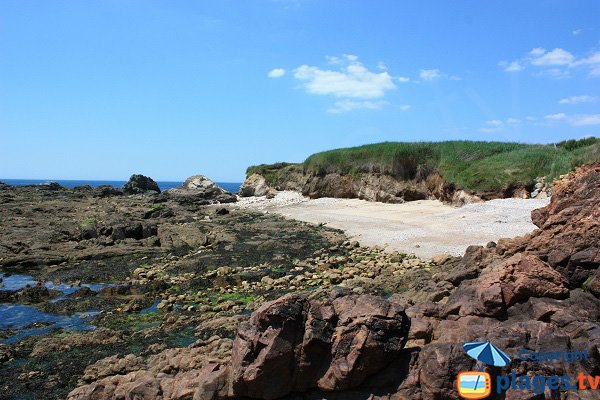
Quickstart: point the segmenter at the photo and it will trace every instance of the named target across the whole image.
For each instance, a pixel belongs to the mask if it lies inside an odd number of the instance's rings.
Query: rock
[[[215,214],[218,215],[226,215],[230,213],[230,212],[227,208],[223,207],[218,207],[217,209],[216,207]]]
[[[438,254],[440,255],[433,256],[431,259],[432,263],[436,264],[437,265],[442,265],[446,263],[448,261],[452,259],[452,256],[448,254]]]
[[[239,195],[243,197],[260,196],[266,196],[273,193],[274,189],[267,183],[265,178],[262,175],[254,173],[247,177],[240,188]]]
[[[33,303],[39,303],[60,296],[62,293],[58,291],[49,289],[44,286],[39,285],[31,287],[27,287],[16,292],[14,296],[18,302]]]
[[[95,197],[99,197],[101,198],[113,196],[118,196],[123,195],[123,191],[119,189],[113,188],[112,186],[108,185],[101,185],[95,188],[94,188],[92,192]]]
[[[135,194],[139,194],[148,192],[152,192],[161,193],[160,189],[158,185],[152,178],[143,175],[137,174],[133,174],[130,178],[128,182],[123,186],[123,192],[128,195]]]
[[[206,341],[200,341],[187,348],[170,349],[149,357],[146,361],[131,354],[121,358],[115,356],[103,359],[88,367],[83,380],[90,383],[73,390],[68,396],[68,400],[99,399],[151,399],[174,400],[191,399],[208,400],[216,398],[222,398],[226,395],[228,370],[224,365],[231,353],[231,340],[214,337]]]
[[[568,296],[567,282],[562,275],[535,256],[517,254],[506,261],[483,272],[477,279],[466,281],[451,295],[446,304],[445,309],[446,314],[471,315],[501,318],[505,316],[508,308],[517,303],[525,301],[532,297],[539,297],[562,298]]]
[[[311,301],[304,295],[289,295],[264,305],[255,311],[248,322],[241,324],[234,342],[231,368],[232,392],[234,396],[272,399],[287,395],[293,391],[303,391],[317,387],[323,390],[343,390],[358,386],[366,379],[380,370],[398,356],[407,340],[409,327],[408,320],[402,308],[379,297],[348,295],[321,302]]]
[[[212,181],[206,177],[201,175],[196,175],[186,179],[182,186],[167,191],[168,197],[173,199],[181,203],[209,204],[222,203],[232,203],[237,201],[237,197],[233,194],[222,189]]]
[[[67,297],[72,298],[94,297],[97,293],[89,288],[90,287],[83,286],[67,296]]]

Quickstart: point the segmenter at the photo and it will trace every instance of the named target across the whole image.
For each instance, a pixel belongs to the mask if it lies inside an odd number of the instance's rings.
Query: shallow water
[[[161,300],[160,299],[156,299],[152,305],[147,308],[140,311],[140,314],[147,314],[158,311],[158,304],[159,304]]]
[[[0,330],[20,330],[19,332],[11,336],[0,342],[6,344],[13,344],[25,337],[33,335],[38,335],[47,333],[52,329],[62,328],[62,329],[74,331],[92,330],[96,328],[89,324],[89,319],[98,315],[97,311],[90,311],[82,313],[78,313],[68,316],[45,313],[30,305],[18,304],[0,304]],[[24,329],[34,323],[49,323],[48,326]]]
[[[32,305],[8,303],[10,304],[0,304],[0,330],[17,330],[18,332],[0,342],[4,344],[13,344],[28,336],[45,334],[54,329],[62,329],[72,331],[94,330],[96,328],[90,324],[90,319],[98,315],[98,311],[93,310],[67,315],[52,314],[41,311]],[[28,286],[36,286],[38,281],[31,276],[18,274],[7,276],[0,272],[0,290],[19,290]],[[62,292],[64,295],[49,301],[54,302],[67,299],[65,296],[74,292],[84,286],[96,291],[106,287],[117,286],[118,284],[95,283],[76,286],[62,282],[58,283],[44,282],[47,288]],[[42,327],[26,328],[35,323],[49,324]]]
[[[0,290],[19,290],[28,286],[33,286],[37,285],[37,280],[28,275],[14,274],[7,277],[4,273],[0,272],[0,277],[2,280],[0,283]],[[85,286],[94,291],[98,291],[106,287],[117,286],[120,284],[110,283],[91,283],[89,284],[85,283],[80,286],[75,286],[71,284],[63,282],[57,283],[47,281],[43,285],[49,289],[60,291],[65,295],[70,294]]]

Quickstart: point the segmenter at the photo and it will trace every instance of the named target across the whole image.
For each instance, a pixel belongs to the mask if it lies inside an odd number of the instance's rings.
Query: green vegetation
[[[82,221],[79,224],[80,229],[84,230],[97,224],[95,219],[87,219]]]
[[[451,141],[445,142],[387,142],[327,151],[311,155],[304,163],[304,172],[322,176],[329,173],[337,173],[347,175],[357,175],[363,173],[380,173],[394,176],[403,179],[424,179],[433,172],[439,172],[447,183],[478,192],[503,190],[512,186],[530,186],[536,177],[546,176],[550,181],[582,164],[600,159],[600,138],[587,138],[580,140],[571,140],[549,145],[535,145],[518,143],[498,142]],[[269,166],[261,166],[262,170],[270,171]]]
[[[150,214],[152,213],[163,209],[166,207],[165,204],[161,203],[157,204],[156,204],[149,208],[149,209],[145,212]]]
[[[236,293],[231,293],[225,294],[220,296],[223,302],[224,301],[233,301],[237,303],[247,304],[252,302],[258,297],[254,294],[248,293],[242,293],[234,292]]]
[[[282,177],[291,172],[295,172],[302,173],[302,165],[298,164],[290,163],[280,162],[273,164],[262,164],[248,167],[246,171],[246,175],[249,176],[255,173],[262,175],[265,179],[270,185],[275,186],[281,181]]]

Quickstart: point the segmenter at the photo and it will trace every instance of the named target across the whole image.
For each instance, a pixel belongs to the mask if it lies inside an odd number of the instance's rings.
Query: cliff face
[[[477,193],[465,191],[445,182],[442,176],[435,172],[423,177],[412,179],[405,179],[379,173],[367,173],[347,175],[337,173],[317,174],[304,172],[299,164],[285,166],[279,169],[272,169],[268,172],[259,170],[249,175],[242,186],[240,193],[243,197],[252,196],[272,195],[278,190],[290,190],[299,192],[311,198],[331,197],[338,198],[353,198],[388,203],[402,203],[408,201],[431,199],[438,199],[444,202],[459,205],[497,198],[516,197],[528,197],[529,189],[521,186],[517,187],[511,187],[502,191]]]

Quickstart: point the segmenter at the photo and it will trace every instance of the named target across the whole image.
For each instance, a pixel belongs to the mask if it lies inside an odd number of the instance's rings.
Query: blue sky
[[[144,173],[158,180],[181,180],[198,172],[218,181],[242,181],[247,165],[280,161],[300,161],[316,151],[382,141],[450,140],[455,139],[549,142],[600,134],[600,2],[569,0],[531,1],[409,1],[299,0],[198,1],[106,0],[100,1],[4,0],[0,3],[0,178],[125,179],[132,173]]]

